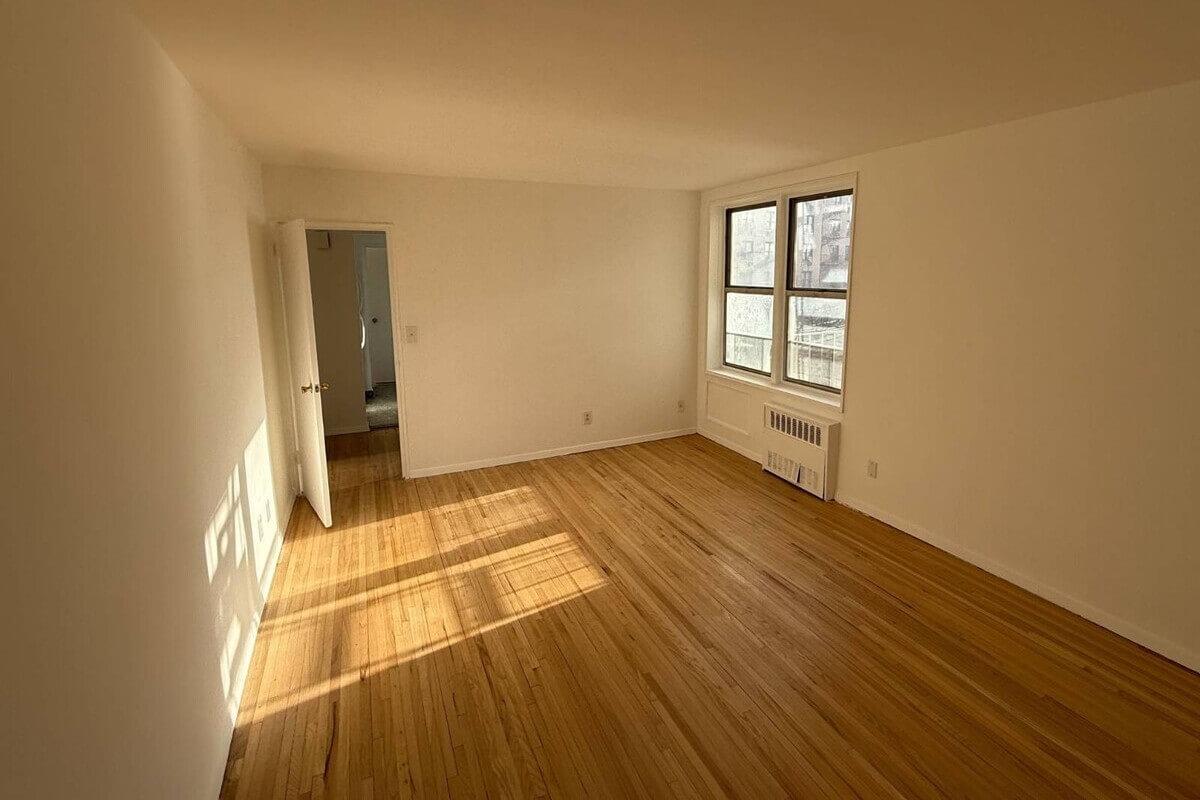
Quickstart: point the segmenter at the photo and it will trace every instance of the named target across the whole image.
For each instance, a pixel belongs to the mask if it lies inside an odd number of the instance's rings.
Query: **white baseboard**
[[[354,433],[364,433],[370,431],[369,425],[365,426],[359,426],[355,425],[341,428],[327,429],[325,431],[325,436],[333,436]]]
[[[840,503],[885,523],[966,561],[990,573],[1031,592],[1057,605],[1182,665],[1200,673],[1200,654],[1151,632],[1125,619],[1044,583],[948,538],[875,507],[856,498],[840,495],[836,499]]]
[[[424,467],[406,471],[405,478],[418,478],[482,468],[529,461],[627,445],[687,435],[695,433],[696,428],[685,428],[642,435],[511,455],[460,463],[429,467]]]
[[[761,462],[761,458],[760,454],[739,445],[732,441],[710,431],[701,429],[697,431],[703,436],[726,448],[738,453],[757,462]]]

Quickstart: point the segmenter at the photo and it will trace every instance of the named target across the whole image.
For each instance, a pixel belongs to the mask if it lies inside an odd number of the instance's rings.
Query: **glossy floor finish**
[[[1200,793],[1200,676],[866,516],[818,501],[761,472],[757,464],[697,436],[411,481],[386,476],[334,490],[335,527],[323,529],[303,501],[295,511],[254,656],[222,793],[226,798],[311,797],[802,797],[1199,797]]]

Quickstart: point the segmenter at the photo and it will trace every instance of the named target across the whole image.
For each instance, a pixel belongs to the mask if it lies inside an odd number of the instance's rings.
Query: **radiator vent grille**
[[[768,451],[765,467],[770,472],[806,490],[819,494],[821,489],[820,473],[794,460],[773,451]]]
[[[821,427],[802,418],[768,407],[768,427],[781,433],[817,446],[822,446],[822,440]]]

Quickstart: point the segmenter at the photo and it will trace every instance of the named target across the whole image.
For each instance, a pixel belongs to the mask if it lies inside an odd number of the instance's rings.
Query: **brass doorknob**
[[[312,391],[314,387],[311,383],[300,387],[301,391],[305,393]]]
[[[330,384],[322,381],[316,389],[317,392],[330,390]]]

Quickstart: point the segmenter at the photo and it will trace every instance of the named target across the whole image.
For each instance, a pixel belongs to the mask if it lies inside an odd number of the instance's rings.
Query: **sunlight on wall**
[[[260,593],[264,595],[269,585],[269,570],[277,562],[275,557],[282,544],[282,532],[278,515],[272,478],[273,473],[265,418],[245,451],[243,460],[246,489],[246,501],[250,526],[250,545],[254,553],[259,554],[255,576]]]
[[[247,445],[239,462],[233,466],[203,537],[203,548],[206,571],[216,606],[215,633],[220,646],[219,669],[222,687],[231,721],[235,720],[250,661],[252,649],[266,595],[282,542],[282,532],[275,503],[265,418]]]

